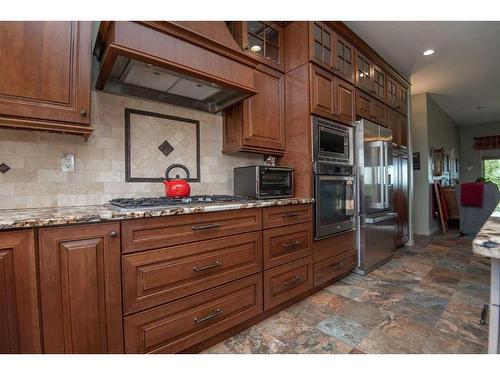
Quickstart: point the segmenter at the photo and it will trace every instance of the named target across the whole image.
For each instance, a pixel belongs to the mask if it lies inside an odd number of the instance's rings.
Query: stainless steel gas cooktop
[[[113,209],[120,211],[143,209],[155,209],[183,205],[189,205],[230,202],[241,202],[250,200],[249,198],[241,196],[219,195],[197,195],[183,198],[170,198],[165,196],[157,197],[133,198],[119,198],[110,200],[107,206]]]

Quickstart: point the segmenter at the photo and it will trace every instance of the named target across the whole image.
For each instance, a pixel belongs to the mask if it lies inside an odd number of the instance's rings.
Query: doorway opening
[[[485,181],[495,183],[500,189],[500,159],[483,159],[483,174]],[[500,212],[500,206],[497,206],[495,212]]]

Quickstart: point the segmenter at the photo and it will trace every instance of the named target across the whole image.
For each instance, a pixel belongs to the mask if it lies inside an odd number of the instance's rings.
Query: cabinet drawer
[[[259,314],[262,310],[262,281],[261,274],[258,274],[167,304],[129,316],[124,318],[125,336],[125,353],[174,353],[188,348],[204,340]]]
[[[346,252],[355,249],[355,235],[356,231],[353,230],[348,232],[343,233],[327,238],[317,241],[313,241],[313,254],[314,262],[316,263],[321,261]]]
[[[126,314],[152,307],[232,281],[258,272],[262,270],[262,237],[260,232],[250,233],[166,248],[122,256],[124,303],[124,310]]]
[[[265,230],[263,231],[264,253],[264,268],[266,269],[280,265],[312,254],[312,228],[311,223],[306,223]]]
[[[264,308],[267,310],[307,291],[313,287],[313,283],[312,272],[313,270],[311,257],[298,260],[288,264],[264,271]]]
[[[356,252],[353,250],[348,252],[323,261],[314,265],[314,287],[320,286],[326,282],[332,280],[337,277],[348,272],[353,269],[356,265]]]
[[[247,209],[207,213],[188,214],[184,215],[122,221],[122,253],[128,253],[164,247],[214,238],[259,230],[262,228],[262,217],[261,208]]]
[[[297,205],[270,207],[263,209],[263,225],[264,229],[272,228],[287,225],[300,223],[307,222],[312,220],[312,208],[311,204],[301,204]]]

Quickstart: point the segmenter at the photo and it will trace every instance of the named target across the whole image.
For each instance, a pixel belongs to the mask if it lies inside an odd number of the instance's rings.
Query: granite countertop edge
[[[182,205],[156,209],[121,211],[114,210],[104,205],[97,205],[49,208],[35,208],[0,210],[0,230],[30,228],[89,223],[93,223],[124,220],[130,219],[159,217],[208,212],[267,207],[292,205],[314,203],[314,198],[285,198],[281,199],[251,200],[242,202],[217,203]]]
[[[485,223],[476,237],[473,241],[473,251],[475,254],[487,257],[500,259],[500,216],[496,216],[493,213]]]

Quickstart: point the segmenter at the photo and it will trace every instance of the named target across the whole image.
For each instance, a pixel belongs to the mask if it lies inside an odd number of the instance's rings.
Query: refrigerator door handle
[[[385,215],[373,218],[367,217],[365,219],[365,223],[368,224],[373,224],[385,221],[396,218],[397,217],[397,213],[390,213]]]

